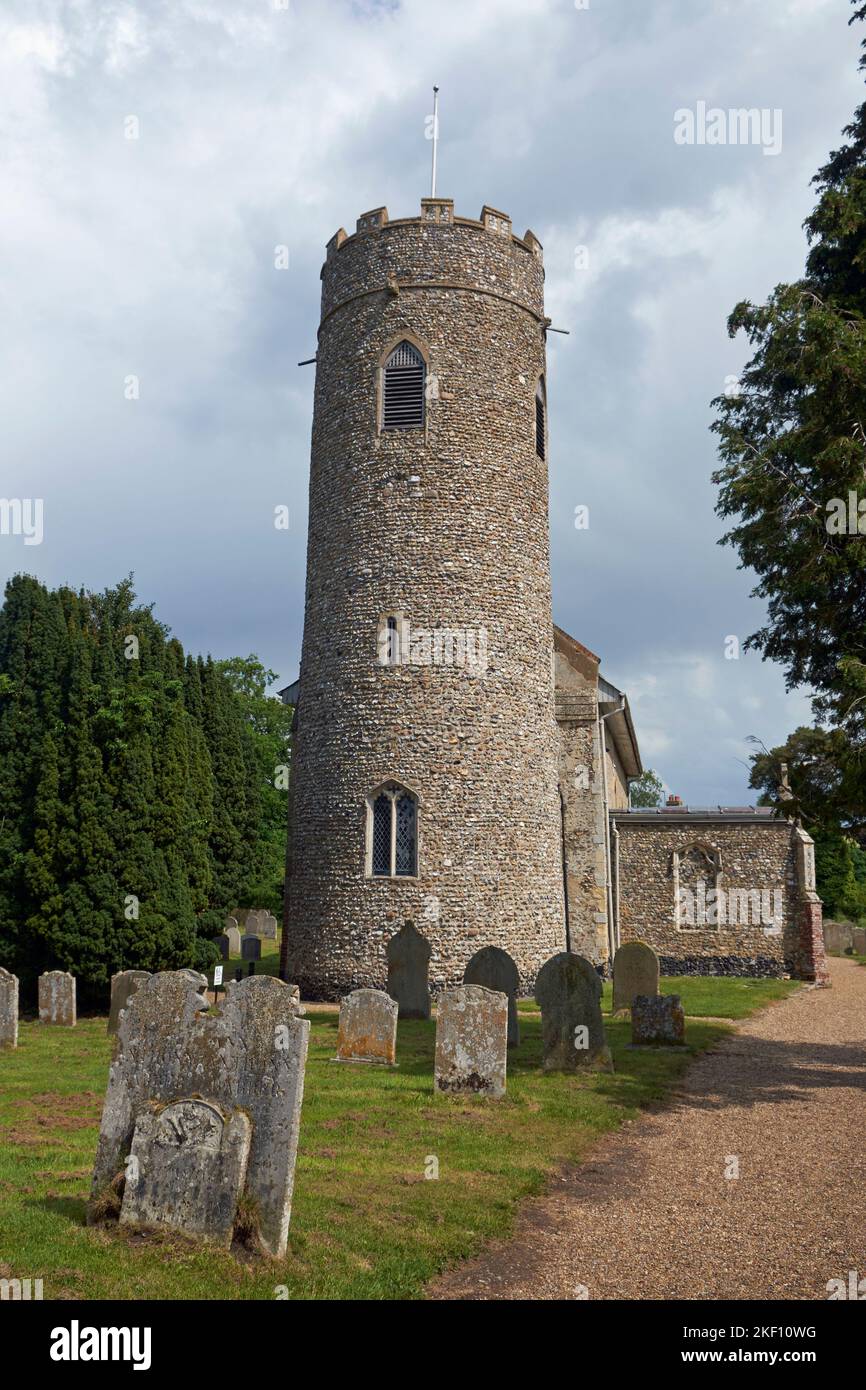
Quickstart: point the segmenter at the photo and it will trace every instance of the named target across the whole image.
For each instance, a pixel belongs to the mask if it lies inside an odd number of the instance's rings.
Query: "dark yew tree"
[[[816,718],[839,732],[831,747],[838,764],[833,811],[849,822],[866,819],[866,103],[844,132],[846,142],[815,176],[818,204],[805,224],[810,246],[802,280],[777,286],[765,304],[739,303],[727,321],[731,337],[744,331],[754,352],[741,377],[739,394],[715,399],[721,466],[713,476],[720,489],[717,511],[735,522],[722,538],[759,577],[754,593],[766,601],[767,621],[745,644],[782,665],[789,688],[807,684],[814,691]],[[858,0],[851,22],[866,20],[866,4]]]

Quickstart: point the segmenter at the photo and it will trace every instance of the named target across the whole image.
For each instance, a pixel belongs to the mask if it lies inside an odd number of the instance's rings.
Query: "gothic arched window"
[[[425,379],[425,362],[421,353],[409,341],[404,340],[394,348],[384,364],[382,387],[382,430],[420,428],[424,425]]]
[[[367,804],[367,873],[373,877],[413,877],[417,875],[418,827],[418,800],[411,791],[395,782],[387,782],[369,798]]]
[[[723,885],[721,853],[716,846],[703,843],[694,843],[672,852],[670,868],[674,889],[674,920],[678,929],[714,929],[718,927],[719,891]]]
[[[543,379],[539,379],[536,389],[535,404],[535,429],[536,451],[538,457],[544,460],[546,456],[545,433],[545,426],[546,406]]]

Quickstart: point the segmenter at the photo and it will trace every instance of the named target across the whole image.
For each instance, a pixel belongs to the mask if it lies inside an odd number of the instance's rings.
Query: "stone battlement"
[[[478,219],[455,216],[453,199],[437,198],[422,198],[420,216],[413,218],[389,219],[387,207],[379,207],[361,214],[357,219],[355,233],[350,235],[341,227],[326,244],[326,253],[328,260],[346,244],[359,236],[391,228],[416,224],[464,227],[483,231],[496,236],[509,238],[512,244],[535,257],[537,261],[543,263],[543,248],[537,237],[529,228],[522,238],[513,233],[510,215],[487,205],[483,206]]]

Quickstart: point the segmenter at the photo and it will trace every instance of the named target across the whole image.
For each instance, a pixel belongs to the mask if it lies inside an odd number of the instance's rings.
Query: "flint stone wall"
[[[805,891],[798,880],[796,845],[791,825],[784,821],[668,820],[662,815],[646,820],[624,815],[615,818],[619,837],[617,899],[621,942],[640,938],[658,952],[662,974],[709,974],[773,977],[799,972],[801,915]],[[782,932],[776,936],[765,932],[761,925],[677,926],[675,903],[675,883],[671,865],[674,851],[682,853],[699,842],[717,847],[721,856],[722,886],[727,890],[780,889],[782,894]]]
[[[293,771],[292,863],[281,975],[299,981],[304,997],[337,998],[362,986],[387,987],[386,942],[407,916],[417,920],[432,944],[431,985],[434,992],[459,983],[467,960],[482,944],[498,945],[514,957],[527,990],[543,960],[565,944],[556,730],[553,694],[547,467],[535,448],[535,385],[545,369],[543,268],[531,245],[514,240],[506,220],[433,222],[415,217],[335,241],[323,270],[311,462],[306,606]],[[368,878],[365,865],[366,800],[385,779],[401,782],[419,797],[419,876],[405,879]],[[377,637],[383,614],[399,612],[412,629],[487,630],[487,671],[474,677],[461,665],[383,666],[377,662]],[[425,428],[378,432],[380,362],[406,337],[422,345],[439,391],[427,404]]]

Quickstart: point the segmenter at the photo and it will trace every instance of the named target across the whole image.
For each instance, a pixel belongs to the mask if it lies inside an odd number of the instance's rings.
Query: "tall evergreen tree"
[[[731,337],[743,330],[755,352],[741,376],[741,393],[715,400],[721,466],[713,476],[719,487],[718,513],[736,522],[723,538],[759,576],[755,593],[767,601],[767,621],[746,643],[783,666],[789,688],[805,684],[814,690],[816,715],[844,732],[842,780],[850,799],[842,814],[853,822],[866,818],[866,263],[866,103],[845,131],[847,141],[815,176],[819,202],[805,225],[811,246],[802,280],[777,286],[764,305],[738,304],[727,323]],[[866,20],[866,5],[857,0],[850,23]],[[860,66],[866,66],[866,40]]]

